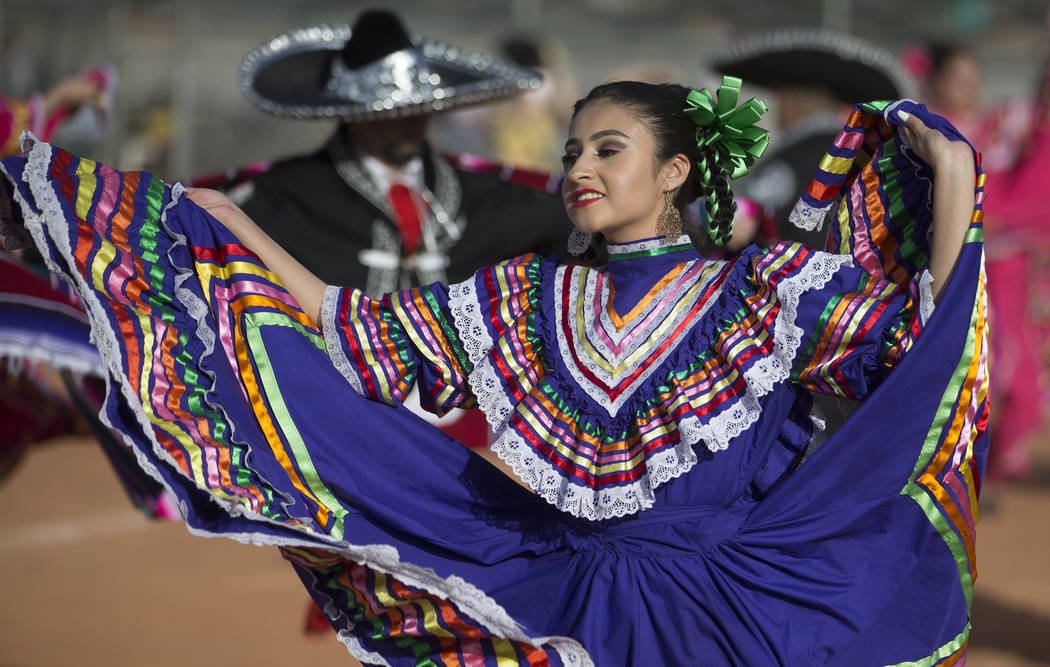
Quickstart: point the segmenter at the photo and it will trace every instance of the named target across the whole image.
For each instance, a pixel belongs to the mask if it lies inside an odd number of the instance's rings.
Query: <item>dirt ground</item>
[[[274,549],[245,546],[229,540],[194,538],[181,524],[149,521],[130,507],[100,451],[86,440],[66,439],[36,447],[0,489],[0,663],[3,667],[312,665],[356,665],[333,634],[307,638],[301,630],[307,598],[292,570]],[[968,667],[1050,667],[1050,439],[1039,452],[1039,464],[1032,480],[995,491],[996,509],[981,516],[978,542],[979,576]]]

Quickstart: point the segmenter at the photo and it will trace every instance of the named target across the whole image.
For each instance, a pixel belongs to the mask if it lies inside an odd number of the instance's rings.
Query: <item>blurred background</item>
[[[239,166],[314,149],[332,133],[334,122],[286,120],[268,116],[249,103],[237,86],[240,59],[267,37],[294,27],[351,22],[362,8],[379,5],[399,11],[411,31],[467,48],[499,54],[509,38],[523,38],[536,44],[548,77],[543,94],[529,102],[543,107],[545,122],[522,123],[517,101],[446,113],[430,128],[431,139],[444,150],[474,153],[541,169],[556,169],[570,104],[595,84],[615,78],[674,79],[691,86],[718,85],[705,63],[743,36],[783,27],[825,27],[865,38],[907,58],[915,46],[935,40],[966,46],[976,55],[984,75],[978,104],[989,111],[1033,96],[1047,63],[1047,0],[880,0],[751,0],[747,2],[707,2],[696,0],[394,0],[372,4],[323,0],[94,0],[0,0],[0,93],[11,98],[29,95],[89,66],[108,62],[119,76],[105,116],[76,116],[58,130],[52,141],[125,170],[148,169],[168,180],[189,180]],[[129,507],[102,456],[72,436],[33,449],[0,486],[0,666],[128,665],[353,664],[333,635],[307,636],[301,632],[307,597],[287,566],[274,551],[191,537],[179,523],[148,521]],[[987,495],[978,542],[979,568],[969,666],[1050,665],[1050,441],[1043,430],[1030,444],[1024,474],[1009,475]],[[745,85],[744,93],[772,100],[772,92]]]
[[[325,23],[350,23],[366,3],[325,0],[98,0],[88,3],[53,0],[0,0],[0,90],[9,97],[40,89],[93,63],[112,63],[120,75],[104,138],[91,144],[91,154],[122,169],[149,168],[169,180],[185,179],[318,145],[331,131],[332,125],[315,121],[291,122],[269,117],[250,104],[238,89],[236,74],[241,59],[265,38],[288,29]],[[1031,91],[1046,51],[1045,0],[969,0],[856,2],[852,0],[813,0],[729,2],[670,0],[389,0],[378,4],[400,11],[411,31],[464,47],[497,54],[507,38],[525,36],[538,43],[567,105],[597,83],[629,73],[656,72],[695,85],[718,84],[703,64],[740,36],[783,27],[826,27],[851,33],[897,52],[934,39],[967,45],[977,53],[984,69],[983,101],[990,105]],[[484,154],[488,145],[468,147]],[[76,141],[55,140],[77,149]],[[554,150],[563,141],[559,127]]]

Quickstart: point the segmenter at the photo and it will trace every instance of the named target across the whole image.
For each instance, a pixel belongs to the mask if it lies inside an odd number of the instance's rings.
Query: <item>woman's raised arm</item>
[[[918,117],[899,113],[906,125],[901,131],[912,149],[918,156],[931,165],[934,171],[933,214],[933,235],[929,268],[934,280],[932,287],[934,299],[938,300],[950,278],[963,245],[972,214],[974,203],[975,169],[973,152],[965,142],[951,141],[939,132],[929,129]]]
[[[321,306],[326,285],[271,238],[222,193],[214,190],[198,188],[186,188],[189,199],[205,210],[222,223],[250,250],[257,255],[270,270],[278,276],[306,314],[319,324]]]

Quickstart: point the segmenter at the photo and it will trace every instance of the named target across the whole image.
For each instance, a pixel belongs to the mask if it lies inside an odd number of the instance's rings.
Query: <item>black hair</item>
[[[936,77],[942,74],[946,66],[954,59],[961,56],[971,58],[977,58],[973,50],[963,45],[943,42],[933,42],[926,45],[926,50],[929,56],[930,62],[930,77]]]
[[[721,245],[731,236],[736,205],[727,175],[717,162],[712,148],[699,148],[698,141],[705,131],[684,114],[690,89],[677,84],[654,84],[632,81],[616,81],[597,86],[574,104],[573,119],[587,106],[596,101],[605,101],[626,107],[648,126],[654,138],[656,161],[660,164],[678,154],[684,154],[690,161],[690,172],[672,202],[684,219],[687,219],[686,210],[688,204],[700,197],[704,198],[709,220],[708,233],[714,243]]]

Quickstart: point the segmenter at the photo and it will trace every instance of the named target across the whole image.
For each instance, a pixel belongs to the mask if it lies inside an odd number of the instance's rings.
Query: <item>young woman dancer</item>
[[[682,209],[703,196],[714,240],[729,236],[733,211],[728,179],[741,176],[766,144],[759,101],[736,106],[739,81],[727,79],[718,93],[627,82],[599,86],[577,104],[565,148],[565,201],[579,249],[600,235],[609,250],[607,267],[568,265],[528,254],[485,269],[464,283],[423,287],[372,300],[357,290],[326,286],[308,273],[220,194],[168,186],[146,173],[122,173],[30,140],[26,158],[4,161],[7,188],[38,247],[83,293],[112,382],[103,417],[126,435],[143,465],[177,494],[191,531],[280,546],[355,657],[372,664],[569,665],[952,664],[965,653],[973,573],[973,522],[986,419],[980,192],[973,151],[948,123],[910,102],[859,105],[795,211],[802,225],[832,219],[828,253],[793,244],[748,249],[734,261],[705,260],[681,232]],[[398,406],[413,384],[434,411],[477,403],[490,419],[500,470]]]

